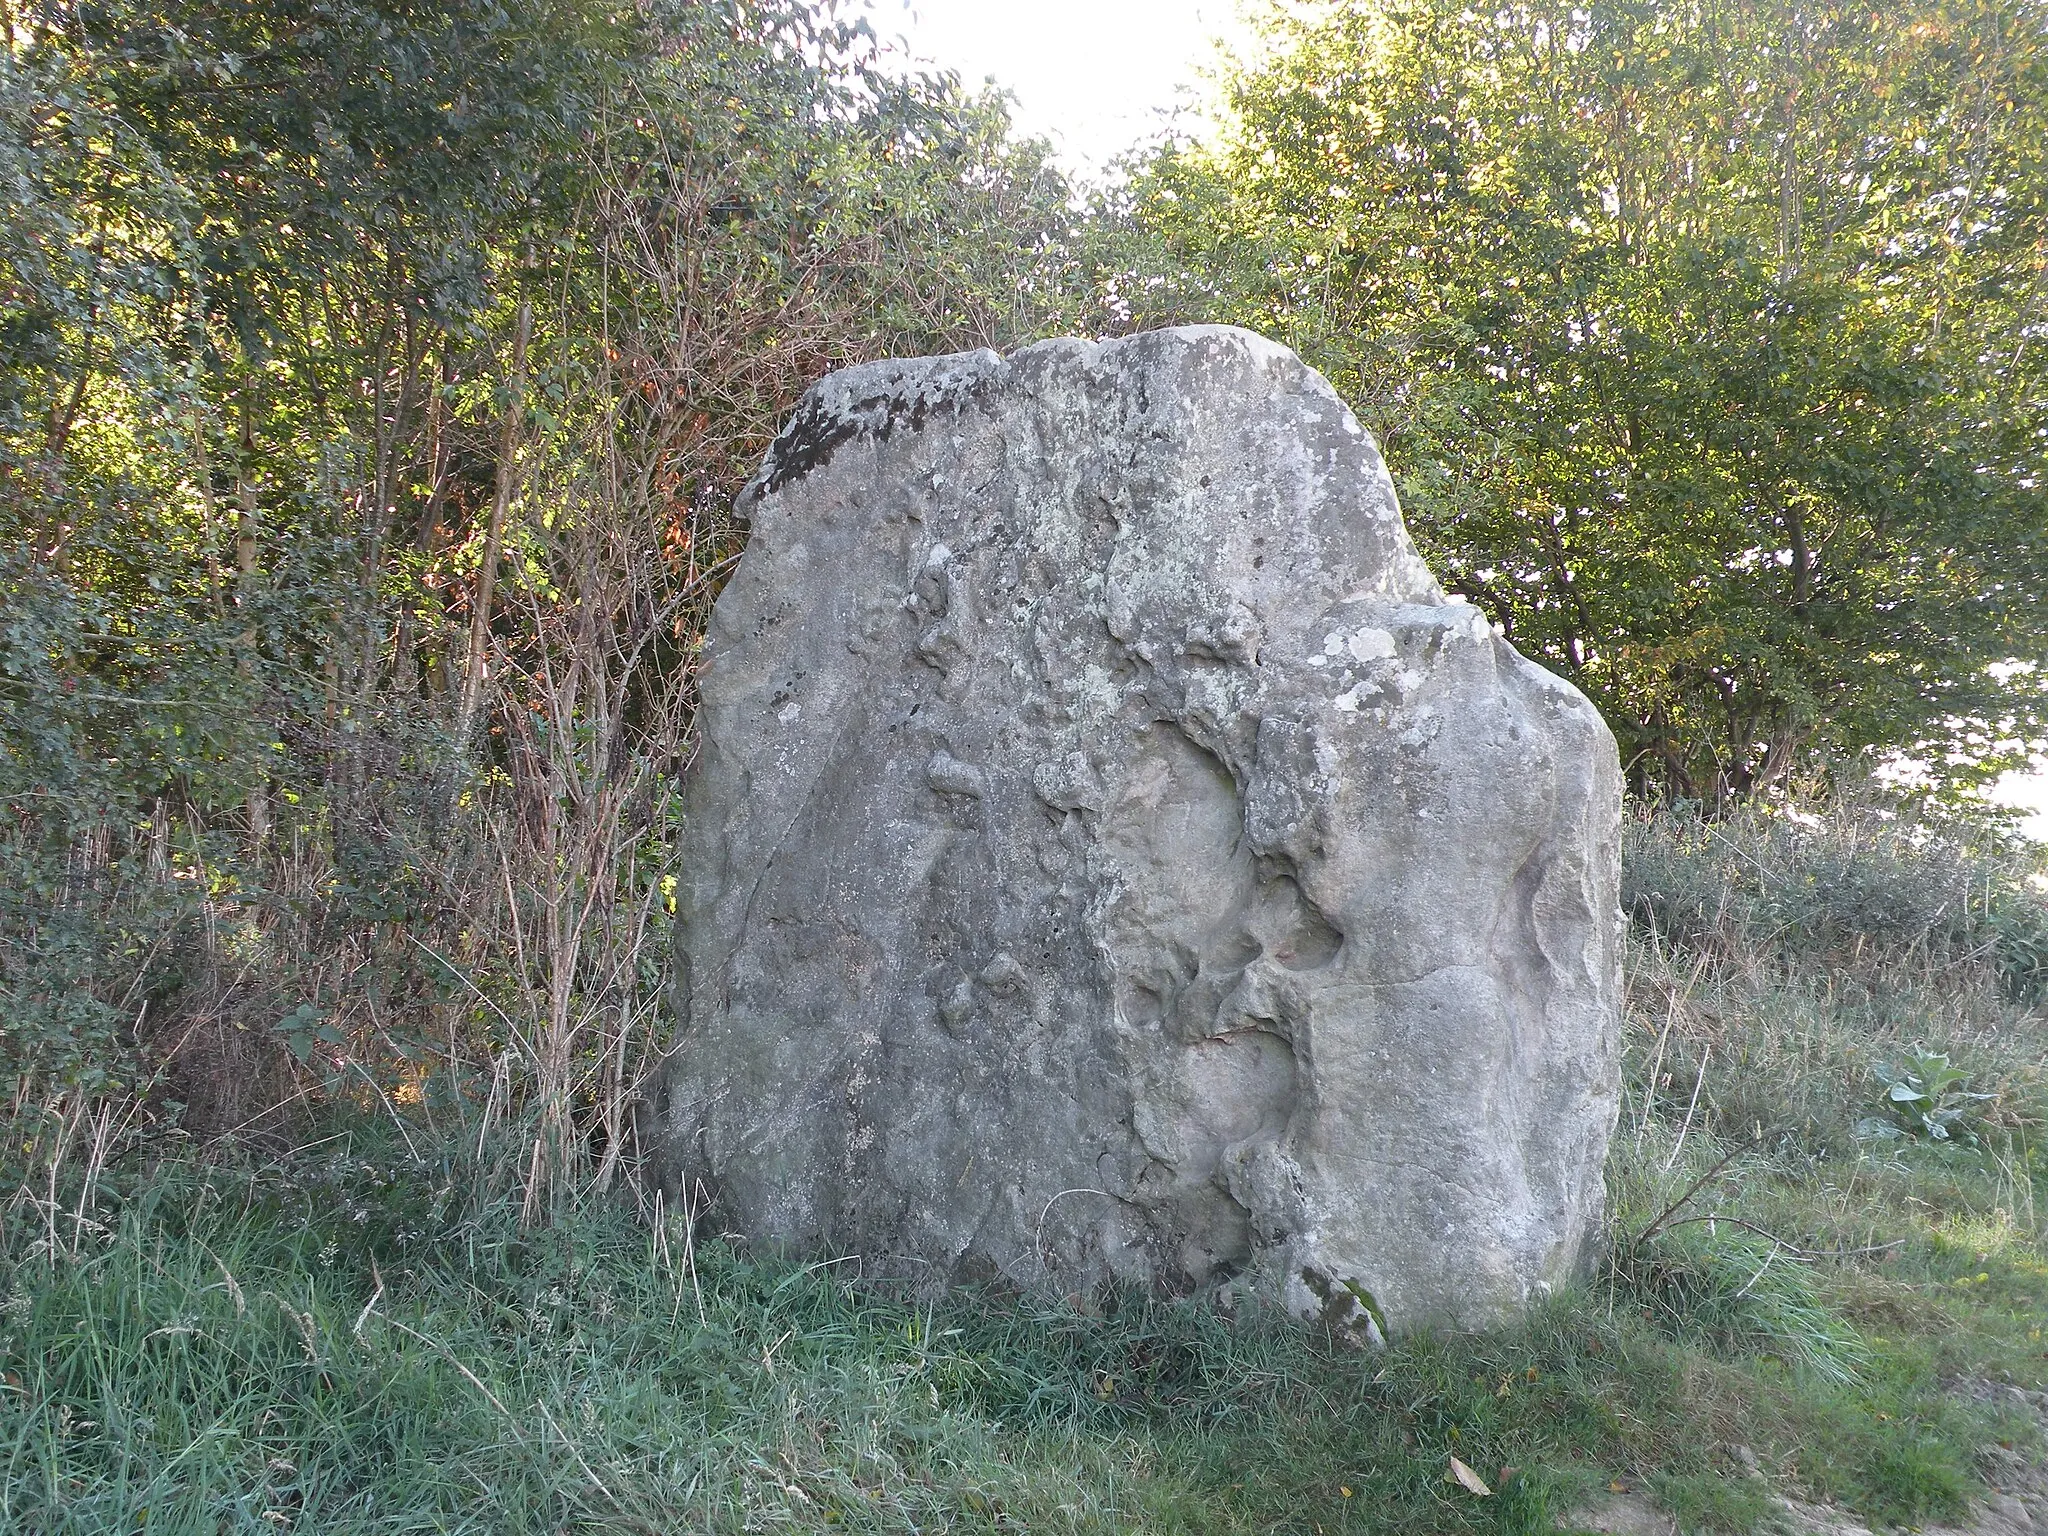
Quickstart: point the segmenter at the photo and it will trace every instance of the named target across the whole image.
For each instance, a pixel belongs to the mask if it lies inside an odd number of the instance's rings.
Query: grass
[[[1822,857],[1763,846],[1779,829],[1636,828],[1629,878],[1693,924],[1683,930],[1639,909],[1632,949],[1628,1097],[1612,1163],[1610,1253],[1586,1286],[1489,1337],[1410,1336],[1372,1355],[1257,1315],[1233,1324],[1191,1305],[1109,1296],[1084,1312],[1036,1298],[970,1292],[927,1307],[864,1286],[851,1264],[779,1264],[595,1199],[533,1228],[467,1152],[434,1153],[420,1127],[340,1120],[324,1146],[270,1161],[225,1149],[107,1172],[92,1207],[53,1215],[19,1198],[0,1227],[0,1530],[39,1533],[738,1531],[1539,1532],[1610,1487],[1644,1491],[1691,1532],[1767,1530],[1780,1493],[1842,1506],[1882,1527],[1960,1520],[1977,1492],[1986,1446],[2037,1450],[2034,1426],[1961,1388],[1979,1380],[2048,1385],[2048,1273],[2036,1200],[2048,1167],[2039,1149],[2048,1023],[1973,928],[1900,918],[1856,928],[1846,897],[1813,897],[1831,916],[1771,937],[1743,924],[1783,921],[1793,896],[1757,892],[1757,871]],[[1878,1101],[1877,1065],[1916,1043],[1950,1051],[1980,1091],[1974,1148],[1858,1132]],[[1480,1498],[1451,1477],[1454,1456],[1495,1490]]]

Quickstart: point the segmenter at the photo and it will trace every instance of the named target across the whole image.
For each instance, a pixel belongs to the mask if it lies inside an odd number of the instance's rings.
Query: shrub
[[[1848,1381],[1864,1357],[1861,1342],[1824,1300],[1807,1261],[1781,1243],[1732,1222],[1704,1218],[1675,1223],[1635,1241],[1616,1256],[1616,1283],[1652,1320],[1676,1338],[1722,1350],[1775,1356],[1833,1382]]]
[[[2009,848],[1979,846],[1925,825],[1884,819],[1867,809],[1841,809],[1823,817],[1783,815],[1752,807],[1715,821],[1684,810],[1631,816],[1624,830],[1623,906],[1640,934],[1725,961],[1765,952],[1785,962],[1815,960],[1836,966],[1865,966],[1910,961],[1983,971],[2020,1002],[2037,997],[2048,974],[2048,899],[2027,886],[2028,856]]]

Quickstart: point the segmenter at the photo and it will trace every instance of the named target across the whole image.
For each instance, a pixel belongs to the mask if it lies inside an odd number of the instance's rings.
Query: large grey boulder
[[[1410,543],[1377,448],[1326,383],[1287,350],[1240,329],[1194,328],[849,368],[812,389],[741,499],[752,540],[710,624],[680,898],[681,1022],[661,1109],[667,1177],[709,1194],[724,1228],[786,1251],[859,1254],[866,1272],[934,1285],[981,1278],[1080,1293],[1107,1282],[1268,1299],[1364,1336],[1421,1322],[1485,1326],[1574,1274],[1599,1226],[1603,1157],[1617,1109],[1619,776],[1612,737],[1579,692],[1518,655],[1473,607],[1447,599]]]

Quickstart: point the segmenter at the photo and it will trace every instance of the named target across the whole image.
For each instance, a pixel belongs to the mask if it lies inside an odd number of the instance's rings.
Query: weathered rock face
[[[1574,1272],[1596,1227],[1617,1093],[1619,780],[1613,740],[1582,695],[1515,653],[1471,606],[1448,602],[1407,538],[1379,452],[1329,387],[1291,353],[1246,331],[1204,328],[850,368],[814,388],[742,497],[753,540],[711,623],[681,902],[684,1012],[663,1108],[667,1176],[707,1186],[727,1228],[786,1249],[860,1253],[867,1274],[1083,1289],[1105,1281],[1265,1297],[1364,1334],[1427,1320],[1483,1326]]]

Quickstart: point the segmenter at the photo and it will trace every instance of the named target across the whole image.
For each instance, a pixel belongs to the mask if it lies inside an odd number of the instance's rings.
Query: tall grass
[[[165,1170],[77,1249],[17,1248],[0,1314],[7,1401],[0,1423],[0,1528],[43,1530],[602,1530],[1255,1529],[1285,1500],[1299,1497],[1340,1525],[1349,1502],[1374,1495],[1413,1507],[1422,1524],[1466,1529],[1446,1491],[1376,1445],[1383,1404],[1354,1357],[1270,1321],[1234,1329],[1208,1313],[1133,1299],[1109,1319],[973,1299],[923,1310],[864,1289],[842,1266],[751,1263],[721,1241],[697,1247],[681,1222],[639,1225],[618,1208],[591,1204],[540,1232],[520,1224],[514,1198],[479,1198],[449,1174],[357,1154],[281,1169]],[[1335,1439],[1368,1454],[1285,1465],[1287,1447]],[[1465,1418],[1468,1455],[1487,1442],[1476,1420],[1430,1401],[1439,1442]]]
[[[989,1291],[920,1306],[865,1281],[853,1262],[773,1260],[645,1200],[590,1189],[532,1208],[532,1128],[493,1090],[465,1094],[423,1072],[309,1107],[292,1150],[234,1139],[197,1152],[137,1139],[86,1113],[45,1136],[40,1175],[0,1209],[0,1529],[40,1532],[227,1531],[1537,1531],[1608,1486],[1648,1491],[1690,1531],[1763,1530],[1781,1492],[1844,1505],[1881,1524],[1960,1519],[1984,1482],[1983,1446],[2032,1447],[2030,1425],[1972,1384],[2048,1385],[2039,1138],[2048,1023],[2014,991],[1977,927],[1946,928],[1940,901],[1858,928],[1866,904],[1769,888],[1764,874],[1866,856],[1859,829],[1661,822],[1632,828],[1627,1096],[1612,1163],[1606,1257],[1583,1289],[1547,1301],[1519,1327],[1486,1337],[1410,1336],[1368,1355],[1266,1314],[1226,1319],[1193,1304],[1117,1295],[1070,1301]],[[1975,1147],[1858,1133],[1877,1100],[1876,1063],[1910,1043],[1947,1049],[1986,1090]],[[1453,1456],[1492,1487],[1482,1498],[1451,1477]],[[1817,904],[1798,924],[1781,921],[1794,898]]]
[[[1949,1054],[1990,1097],[1975,1114],[1981,1129],[2016,1148],[2036,1140],[2048,1116],[2048,974],[2034,965],[2048,931],[2048,898],[2028,882],[2038,860],[2010,848],[1980,849],[1862,813],[1794,820],[1753,811],[1718,822],[1671,814],[1633,818],[1626,824],[1623,905],[1631,920],[1628,971],[1631,1135],[1658,1118],[1693,1119],[1749,1144],[1853,1156],[1858,1124],[1880,1113],[1883,1071],[1917,1046]]]
[[[1852,1373],[1813,1370],[1785,1345],[1784,1316],[1626,1276],[1541,1306],[1521,1327],[1486,1337],[1411,1336],[1369,1355],[1267,1315],[1227,1320],[1194,1305],[1123,1296],[1084,1311],[1046,1299],[985,1292],[917,1306],[863,1283],[851,1264],[766,1261],[670,1215],[647,1223],[616,1201],[584,1201],[544,1228],[521,1223],[515,1143],[495,1181],[460,1148],[418,1159],[395,1134],[365,1124],[288,1162],[179,1163],[103,1180],[99,1212],[51,1246],[41,1223],[18,1211],[7,1229],[0,1284],[0,1529],[42,1532],[738,1530],[1539,1531],[1593,1490],[1618,1481],[1725,1514],[1741,1506],[1737,1443],[1803,1491],[1881,1514],[1953,1515],[1973,1482],[1972,1447],[2014,1429],[1942,1390],[1947,1361],[1910,1331],[1863,1341]],[[1806,1294],[1834,1329],[1853,1329],[1835,1266],[1813,1269]],[[1454,1455],[1496,1488],[1480,1499],[1448,1477]],[[1937,1270],[1948,1261],[1930,1247],[1911,1262]]]
[[[453,1161],[424,1165],[367,1131],[289,1165],[161,1168],[55,1253],[28,1223],[11,1232],[0,1302],[0,1528],[37,1531],[790,1530],[1325,1531],[1538,1530],[1589,1487],[1652,1474],[1713,1478],[1729,1441],[1820,1440],[1837,1448],[1805,1474],[1836,1493],[1872,1480],[1882,1444],[1860,1429],[1874,1407],[1917,1427],[1950,1480],[1968,1479],[1968,1438],[1986,1431],[1907,1358],[1888,1362],[1900,1379],[1876,1387],[1746,1372],[1598,1292],[1559,1299],[1519,1329],[1486,1338],[1411,1337],[1369,1356],[1266,1316],[1230,1322],[1190,1305],[1114,1297],[1098,1316],[1014,1295],[968,1295],[921,1308],[864,1286],[847,1265],[759,1262],[670,1218],[650,1227],[615,1204],[591,1203],[538,1231],[519,1222],[517,1190],[481,1195]],[[1446,1479],[1452,1455],[1500,1487],[1489,1501]]]

